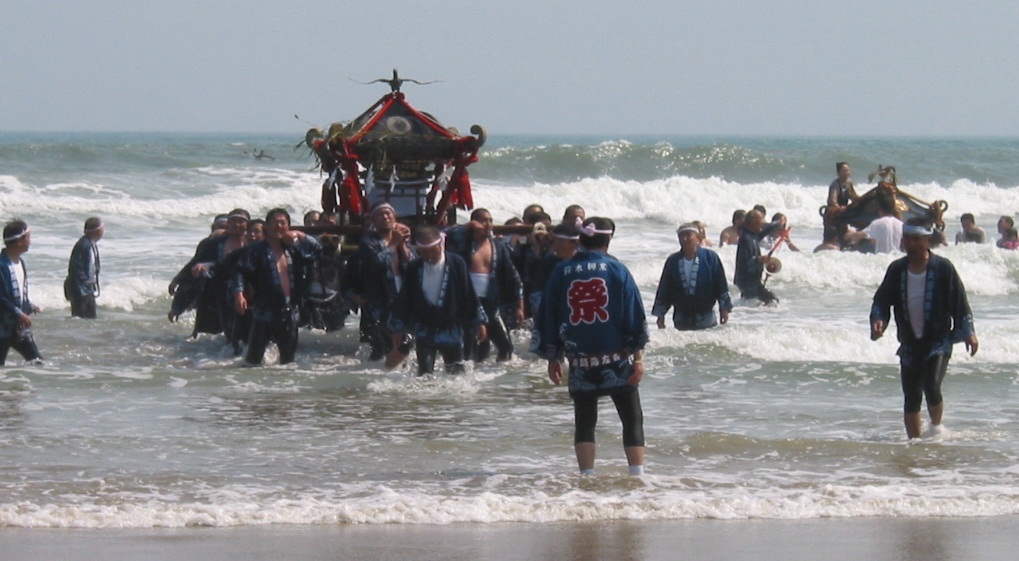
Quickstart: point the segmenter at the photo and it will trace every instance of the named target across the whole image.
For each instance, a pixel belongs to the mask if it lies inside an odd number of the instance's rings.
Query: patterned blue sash
[[[699,268],[699,257],[695,256],[691,270],[690,278],[686,278],[684,262],[686,259],[681,257],[678,261],[679,271],[679,275],[684,287],[684,290],[687,295],[694,295],[696,291],[698,270]]]
[[[16,266],[10,259],[8,255],[4,253],[0,262],[8,268],[11,286],[11,292],[13,296],[13,300],[19,309],[23,309],[28,299],[28,282],[27,271],[23,261],[19,261],[18,265]],[[24,280],[24,287],[20,286],[18,282],[17,270],[17,266],[21,267],[22,273]]]

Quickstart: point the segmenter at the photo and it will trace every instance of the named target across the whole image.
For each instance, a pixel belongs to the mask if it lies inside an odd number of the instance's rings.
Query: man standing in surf
[[[424,225],[417,228],[414,235],[418,257],[409,263],[404,274],[404,282],[388,322],[388,328],[392,332],[393,348],[398,348],[406,333],[413,333],[417,355],[419,376],[432,373],[437,355],[441,355],[448,373],[460,373],[464,372],[464,333],[471,330],[475,331],[477,340],[485,340],[487,318],[470,279],[466,263],[457,254],[445,252],[444,237],[434,226]]]
[[[27,270],[22,255],[28,251],[31,244],[31,234],[27,223],[21,220],[13,220],[5,225],[3,229],[4,248],[0,253],[0,365],[4,365],[9,351],[12,347],[23,356],[25,360],[38,362],[42,360],[31,330],[32,325],[31,314],[39,313],[40,309],[29,300]]]
[[[100,292],[99,282],[100,262],[97,244],[103,237],[105,230],[102,220],[98,217],[90,217],[85,222],[82,236],[73,248],[69,259],[68,272],[64,285],[64,293],[71,305],[72,316],[88,319],[93,319],[97,318],[96,300]]]
[[[758,299],[766,305],[778,302],[778,298],[769,290],[765,287],[762,278],[766,265],[771,262],[770,256],[761,255],[760,241],[781,227],[780,223],[775,222],[764,225],[764,215],[760,210],[754,209],[747,213],[740,232],[737,248],[735,267],[734,282],[741,291],[741,297],[745,300]]]
[[[360,340],[370,345],[369,361],[379,360],[390,351],[391,334],[386,327],[386,323],[398,294],[402,276],[407,265],[415,256],[409,245],[409,228],[399,222],[394,207],[388,203],[380,203],[371,210],[371,227],[361,238],[356,253],[347,261],[346,278],[344,283],[347,298],[354,302],[360,310]]]
[[[266,239],[241,249],[233,274],[232,288],[237,317],[245,316],[250,307],[252,322],[247,338],[248,346],[244,360],[249,366],[262,364],[267,344],[273,340],[278,348],[280,365],[294,362],[298,341],[298,326],[307,272],[321,253],[321,246],[315,238],[300,231],[290,230],[290,214],[281,207],[269,211],[266,217]],[[250,302],[246,293],[246,287],[253,288]]]
[[[725,324],[733,307],[723,266],[716,253],[698,245],[698,227],[693,223],[685,223],[677,229],[681,250],[668,257],[661,276],[651,314],[656,316],[658,329],[665,329],[665,316],[670,308],[674,308],[673,323],[675,328],[681,330],[696,330],[710,328],[720,323]],[[717,301],[719,310],[719,317],[716,321],[714,307]]]
[[[889,308],[894,309],[899,347],[901,385],[904,395],[904,423],[908,439],[921,437],[921,403],[925,397],[931,425],[927,433],[934,435],[940,433],[944,406],[941,388],[954,342],[964,342],[971,356],[979,350],[972,315],[963,283],[951,262],[929,251],[932,227],[919,219],[911,219],[903,228],[902,243],[906,256],[891,263],[874,297],[870,315],[871,339],[876,340],[882,336],[890,320]]]
[[[607,252],[615,227],[610,218],[592,217],[584,221],[580,238],[582,250],[553,270],[535,320],[533,350],[548,361],[548,376],[557,386],[563,381],[563,357],[569,361],[568,387],[575,409],[575,450],[581,475],[593,474],[596,451],[595,430],[599,397],[607,395],[612,398],[623,426],[623,445],[631,476],[644,473],[644,446],[643,417],[638,387],[643,375],[643,349],[649,339],[645,313],[638,287],[627,268]]]
[[[470,223],[462,227],[454,227],[448,231],[451,251],[460,255],[467,264],[476,293],[484,309],[488,322],[486,327],[488,339],[484,341],[478,340],[473,331],[467,332],[465,339],[466,357],[480,363],[490,355],[492,346],[496,346],[498,362],[510,360],[514,349],[513,342],[506,324],[505,318],[509,312],[514,315],[514,325],[523,324],[524,315],[523,284],[513,262],[513,257],[508,245],[494,236],[493,230],[494,222],[491,213],[485,209],[479,208],[472,211]]]

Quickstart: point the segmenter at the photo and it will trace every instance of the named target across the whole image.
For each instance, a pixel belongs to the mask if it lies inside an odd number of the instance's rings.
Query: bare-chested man
[[[301,232],[290,230],[290,215],[286,210],[278,208],[270,211],[266,218],[267,235],[265,240],[253,244],[244,249],[237,260],[232,287],[236,313],[243,316],[250,307],[252,314],[252,324],[247,338],[248,346],[245,361],[251,365],[261,364],[268,341],[275,341],[278,347],[280,364],[292,363],[296,354],[298,334],[299,307],[306,284],[305,276],[312,262],[320,255],[321,247],[316,239]],[[253,288],[250,301],[246,295],[245,287]]]
[[[498,348],[497,361],[507,360],[512,357],[513,345],[503,319],[508,314],[514,314],[518,324],[523,322],[524,313],[522,283],[519,275],[512,262],[512,256],[508,246],[495,238],[492,232],[494,223],[491,213],[485,209],[476,209],[471,215],[471,220],[464,228],[454,228],[450,235],[451,249],[462,256],[467,262],[472,282],[489,321],[487,328],[489,339]],[[485,360],[490,352],[489,341],[478,342],[471,332],[465,339],[467,355],[477,361]]]
[[[738,244],[740,230],[742,227],[746,214],[746,210],[735,210],[732,216],[732,225],[722,230],[719,241],[719,246],[732,245]]]

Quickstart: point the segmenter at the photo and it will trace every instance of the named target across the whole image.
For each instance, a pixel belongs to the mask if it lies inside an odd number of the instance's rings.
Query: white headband
[[[446,236],[445,233],[440,233],[438,238],[435,240],[426,244],[416,243],[414,247],[421,248],[427,248],[434,247],[438,245],[444,241]]]
[[[580,228],[581,233],[586,236],[591,237],[598,234],[610,235],[614,234],[612,230],[601,230],[597,229],[593,222],[587,225]]]
[[[391,204],[387,203],[382,203],[372,209],[371,214],[373,217],[376,212],[387,209],[391,211],[395,214],[395,209]]]
[[[30,228],[26,228],[23,232],[9,236],[4,238],[4,242],[9,242],[17,240],[29,234],[30,232]]]
[[[593,222],[584,227],[583,222],[585,221],[578,216],[575,223],[577,228],[581,234],[590,237],[599,234],[611,235],[615,232],[611,230],[598,230]]]
[[[676,229],[676,233],[680,235],[685,232],[692,232],[699,235],[699,229],[695,225],[689,224],[685,224]]]
[[[932,229],[923,227],[924,226],[912,225],[907,224],[903,225],[902,232],[904,234],[913,235],[930,236],[934,235]]]
[[[579,240],[579,235],[569,235],[557,233],[553,233],[552,236],[555,238],[567,240],[575,241]]]

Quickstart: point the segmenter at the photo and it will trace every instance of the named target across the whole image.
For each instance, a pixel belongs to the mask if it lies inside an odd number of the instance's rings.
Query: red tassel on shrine
[[[451,203],[462,210],[471,210],[474,206],[471,189],[469,174],[465,165],[458,163],[451,176],[449,188],[452,192]]]
[[[349,212],[352,216],[361,214],[363,206],[363,202],[360,182],[356,160],[352,159],[348,159],[343,165],[345,175],[340,193],[340,206],[341,212]]]

